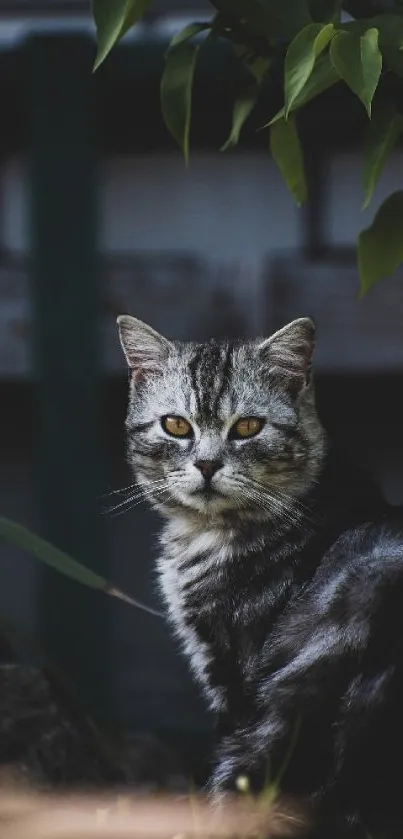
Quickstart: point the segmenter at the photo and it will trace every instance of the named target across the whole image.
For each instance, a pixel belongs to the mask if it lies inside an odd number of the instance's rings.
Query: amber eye
[[[162,428],[169,434],[176,437],[193,437],[193,432],[192,427],[188,421],[182,417],[178,416],[166,416],[161,419]]]
[[[262,419],[254,417],[245,417],[240,419],[231,427],[229,434],[229,439],[243,439],[252,437],[258,434],[261,430],[264,424]]]

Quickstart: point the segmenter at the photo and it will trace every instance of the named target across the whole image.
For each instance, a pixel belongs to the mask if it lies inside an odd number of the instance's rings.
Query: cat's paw
[[[231,766],[225,762],[223,763],[219,763],[215,768],[207,784],[207,792],[214,800],[219,801],[224,796],[229,793],[234,793],[237,791],[236,780],[236,775],[233,774]]]
[[[248,749],[242,732],[237,732],[230,737],[224,739],[220,745],[217,756],[217,763],[208,784],[208,791],[215,797],[231,793],[252,794],[256,792],[261,788],[262,773],[259,757]]]

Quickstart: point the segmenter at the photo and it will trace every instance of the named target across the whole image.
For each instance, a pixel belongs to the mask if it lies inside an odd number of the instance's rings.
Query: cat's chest
[[[185,618],[187,624],[195,624],[199,621],[210,622],[215,620],[222,626],[232,620],[230,605],[234,605],[229,595],[228,586],[228,569],[232,556],[231,546],[207,532],[194,538],[166,539],[163,543],[163,548],[158,564],[162,588],[171,618],[181,621]]]
[[[222,709],[226,704],[221,679],[216,678],[215,673],[218,661],[226,657],[229,648],[235,601],[228,591],[228,567],[231,563],[232,550],[229,541],[209,533],[198,534],[196,538],[187,538],[172,528],[163,534],[161,540],[162,550],[157,563],[161,588],[170,619],[197,678],[203,685],[209,699],[210,706],[216,710]]]
[[[273,574],[270,568],[270,557],[264,547],[260,552],[255,549],[239,554],[235,539],[208,531],[193,537],[170,527],[161,540],[162,550],[158,563],[161,585],[170,616],[179,628],[191,626],[197,630],[199,638],[207,643],[215,643],[222,648],[227,642],[237,646],[245,641],[245,637],[252,634],[265,635],[277,602],[283,599],[284,590],[288,587],[288,574],[284,567]]]
[[[272,625],[274,612],[285,591],[283,573],[277,581],[268,580],[270,565],[266,552],[252,551],[241,556],[237,553],[235,540],[217,538],[215,533],[203,533],[192,539],[170,527],[161,538],[162,549],[158,562],[161,589],[168,609],[168,614],[197,678],[203,685],[212,708],[216,710],[234,708],[253,676],[260,652]]]

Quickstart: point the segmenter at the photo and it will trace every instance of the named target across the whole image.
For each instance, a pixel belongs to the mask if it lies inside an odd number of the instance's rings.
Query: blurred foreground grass
[[[102,795],[95,796],[70,794],[58,795],[28,791],[16,785],[6,775],[0,781],[0,839],[130,839],[212,839],[277,839],[302,835],[307,822],[299,809],[277,802],[263,809],[259,801],[240,798],[230,798],[213,805],[201,796],[171,797],[162,796]]]

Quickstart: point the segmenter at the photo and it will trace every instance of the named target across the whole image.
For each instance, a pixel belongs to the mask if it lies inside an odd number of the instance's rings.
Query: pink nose
[[[199,460],[194,463],[195,467],[199,469],[206,481],[210,481],[213,476],[223,465],[221,461],[215,460]]]

